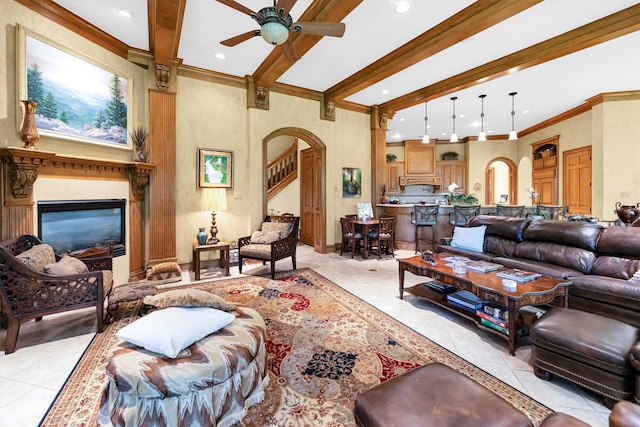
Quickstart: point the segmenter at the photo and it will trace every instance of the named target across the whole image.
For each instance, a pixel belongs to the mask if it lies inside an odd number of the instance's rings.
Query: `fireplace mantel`
[[[130,255],[130,278],[138,278],[144,270],[144,193],[151,174],[156,168],[156,164],[132,162],[123,162],[62,155],[51,152],[14,147],[0,148],[0,160],[2,164],[2,201],[0,215],[2,219],[2,240],[24,234],[34,234],[33,185],[39,177],[71,179],[107,180],[128,181],[130,190],[129,200],[130,204],[129,215],[130,232],[132,249],[128,251]]]

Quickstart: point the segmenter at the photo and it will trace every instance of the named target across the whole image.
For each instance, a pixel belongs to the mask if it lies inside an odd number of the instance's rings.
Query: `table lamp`
[[[216,213],[219,211],[223,211],[227,209],[226,189],[222,188],[217,188],[213,189],[203,189],[202,208],[204,210],[211,211],[211,217],[212,219],[210,231],[211,236],[206,244],[213,244],[218,243],[217,235],[218,229],[216,223]]]

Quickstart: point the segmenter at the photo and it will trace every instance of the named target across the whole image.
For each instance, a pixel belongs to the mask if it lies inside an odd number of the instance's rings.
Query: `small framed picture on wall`
[[[233,152],[229,151],[198,148],[197,157],[197,188],[233,188]]]

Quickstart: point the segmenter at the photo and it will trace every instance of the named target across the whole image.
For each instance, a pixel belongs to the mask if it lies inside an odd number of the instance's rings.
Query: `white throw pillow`
[[[481,226],[473,227],[461,227],[455,226],[454,231],[453,238],[450,244],[453,247],[479,252],[483,251],[484,236],[486,229],[486,224]]]
[[[122,328],[116,335],[120,339],[142,347],[147,350],[162,354],[171,358],[175,358],[185,348],[208,335],[225,327],[235,319],[235,315],[224,311],[206,307],[169,307],[151,313]]]

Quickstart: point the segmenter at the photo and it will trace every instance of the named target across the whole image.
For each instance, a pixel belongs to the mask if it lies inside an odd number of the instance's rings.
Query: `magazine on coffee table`
[[[452,263],[456,261],[467,262],[473,261],[470,258],[462,256],[447,256],[449,257],[445,257],[439,258],[443,261],[445,261],[447,266],[452,266]]]
[[[483,273],[495,271],[504,267],[500,264],[494,263],[486,261],[468,261],[467,264],[467,268],[472,271]]]
[[[531,272],[518,269],[506,269],[508,270],[501,271],[496,274],[496,276],[503,278],[514,280],[519,283],[523,283],[540,278],[542,275],[538,273]]]

